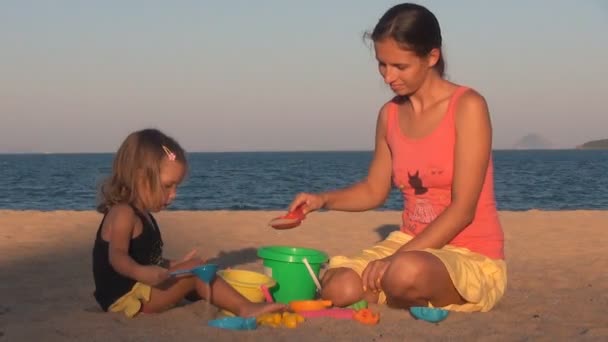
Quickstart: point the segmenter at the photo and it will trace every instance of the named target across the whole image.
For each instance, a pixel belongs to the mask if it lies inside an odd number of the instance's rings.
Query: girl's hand
[[[370,262],[364,270],[362,274],[362,282],[364,291],[369,290],[373,292],[381,292],[381,281],[386,271],[392,260],[392,256],[384,258],[380,259]]]
[[[140,279],[142,283],[152,286],[157,286],[169,278],[169,272],[167,269],[154,265],[146,266],[142,267],[142,273]]]
[[[326,198],[321,194],[303,193],[299,193],[292,202],[289,207],[290,212],[302,205],[302,209],[304,214],[320,209],[324,207],[326,203]]]
[[[192,260],[197,262],[201,264],[203,264],[207,261],[196,254],[198,253],[196,249],[194,249],[188,253],[183,257],[181,261],[177,262],[180,263],[181,263]]]
[[[188,253],[180,260],[170,260],[166,259],[168,263],[166,267],[167,268],[171,269],[178,265],[188,262],[191,264],[201,265],[205,263],[207,261],[206,260],[198,256],[197,255],[197,251],[198,250],[194,249]]]

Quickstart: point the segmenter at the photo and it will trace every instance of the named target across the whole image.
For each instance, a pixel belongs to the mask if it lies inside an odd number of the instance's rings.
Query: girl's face
[[[181,162],[177,161],[168,160],[167,158],[164,158],[160,166],[160,180],[163,194],[162,197],[163,201],[162,205],[161,210],[165,208],[175,199],[177,190],[177,186],[181,183],[185,175],[186,168]]]
[[[396,40],[388,38],[374,43],[375,52],[378,63],[379,71],[383,78],[385,83],[390,86],[392,91],[396,94],[402,96],[406,96],[415,92],[423,84],[432,68],[437,63],[439,56],[439,51],[435,48],[425,57],[418,56],[413,51],[407,50],[397,44]]]

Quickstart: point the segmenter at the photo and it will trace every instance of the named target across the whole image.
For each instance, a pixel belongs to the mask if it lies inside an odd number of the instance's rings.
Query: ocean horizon
[[[347,149],[307,150],[292,150],[294,149],[285,150],[259,149],[255,150],[188,150],[186,154],[194,154],[207,153],[211,154],[216,153],[337,153],[344,152],[348,153],[353,152],[361,152],[366,153],[373,152],[373,149]],[[0,152],[0,156],[11,155],[80,155],[113,154],[117,151],[51,151],[47,152],[43,151],[5,151]],[[603,151],[603,149],[583,149],[578,146],[571,147],[543,148],[528,148],[524,149],[516,148],[493,148],[492,152],[511,151],[584,151],[591,150],[598,151]]]
[[[255,151],[189,152],[188,156],[190,164],[189,173],[178,190],[178,196],[168,210],[284,210],[297,192],[305,191],[314,192],[344,187],[363,178],[372,156],[372,151],[353,150],[349,151]],[[531,209],[550,210],[608,209],[608,176],[608,150],[555,149],[545,150],[522,150],[494,149],[493,154],[496,201],[499,210],[527,210]],[[79,153],[68,152],[64,153],[0,153],[0,209],[29,210],[94,210],[96,202],[96,191],[101,180],[109,174],[114,153],[102,152]],[[399,191],[394,187],[387,201],[377,210],[402,210],[403,203]]]

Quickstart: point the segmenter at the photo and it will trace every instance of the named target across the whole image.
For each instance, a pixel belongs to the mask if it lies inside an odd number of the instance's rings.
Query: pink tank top
[[[392,174],[394,184],[401,189],[405,204],[402,216],[403,221],[401,229],[404,233],[416,236],[450,204],[453,179],[455,136],[455,110],[457,99],[469,88],[459,87],[449,100],[447,112],[433,132],[423,138],[417,139],[408,138],[401,131],[398,120],[398,105],[393,102],[388,105],[387,139],[392,155]],[[493,166],[492,159],[490,159],[485,180],[478,203],[474,220],[451,241],[450,245],[463,247],[494,259],[504,259],[504,243],[503,232],[498,217],[494,195]]]

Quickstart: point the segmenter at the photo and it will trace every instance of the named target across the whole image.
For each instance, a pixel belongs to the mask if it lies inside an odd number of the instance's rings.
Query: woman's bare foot
[[[237,316],[244,317],[255,317],[265,313],[268,313],[277,311],[281,311],[286,309],[286,305],[279,303],[249,303],[238,310],[240,311]]]

